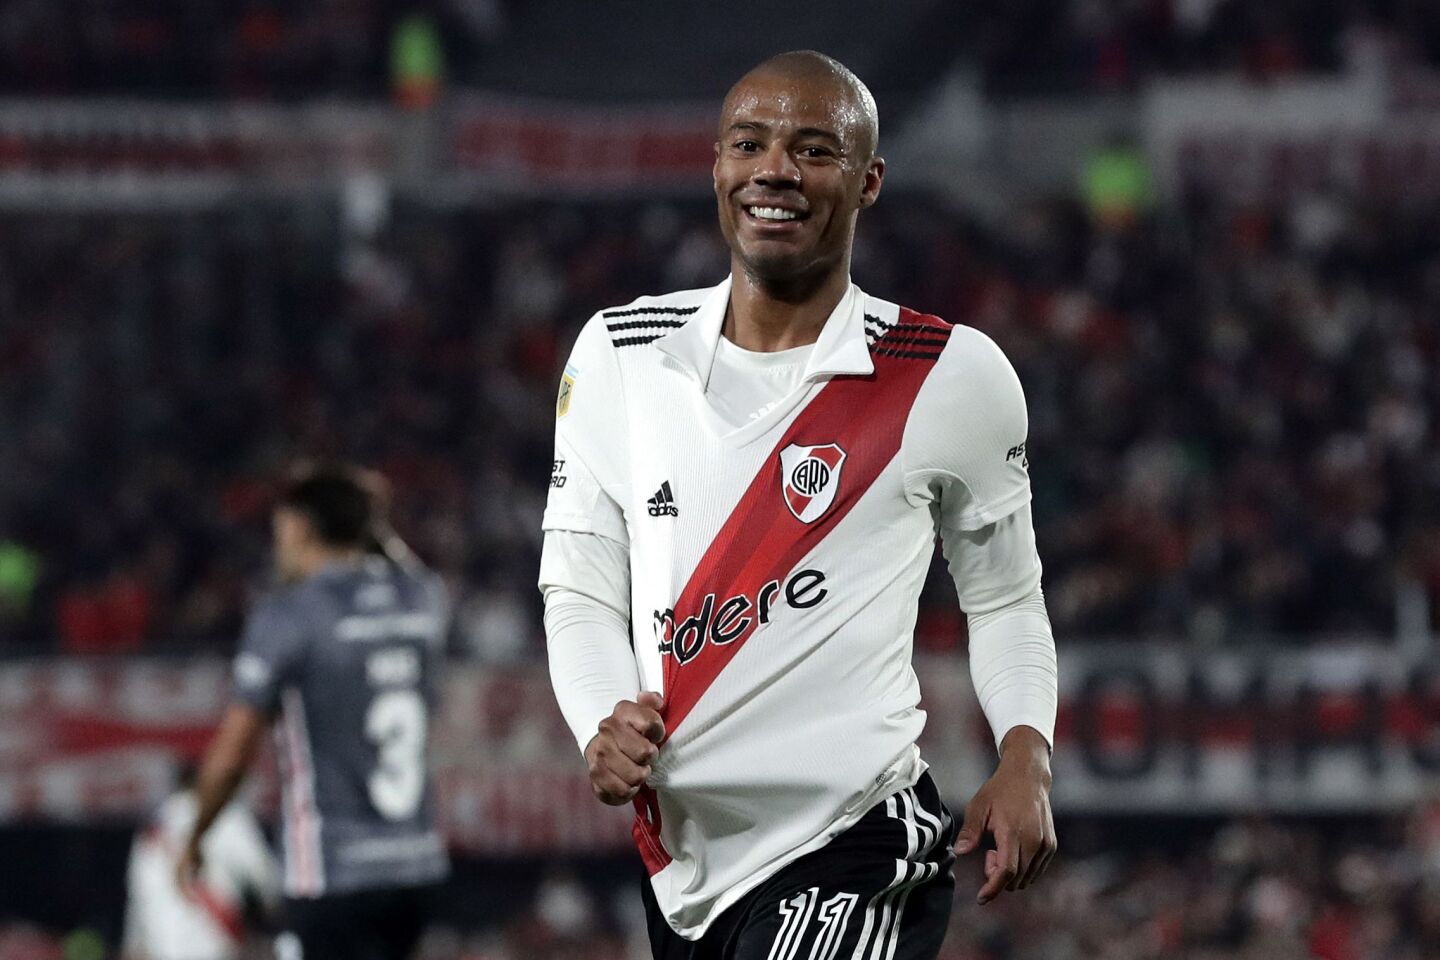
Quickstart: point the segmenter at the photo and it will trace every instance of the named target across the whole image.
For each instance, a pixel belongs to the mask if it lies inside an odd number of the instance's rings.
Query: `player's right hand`
[[[623,805],[632,799],[647,780],[665,734],[664,723],[658,711],[663,705],[663,699],[659,693],[647,691],[640,693],[636,701],[622,701],[617,704],[612,714],[600,722],[598,732],[587,745],[584,752],[593,789],[597,798],[608,805]]]
[[[198,879],[200,870],[203,865],[203,857],[198,843],[192,838],[185,846],[176,864],[175,871],[175,878],[178,889],[187,897],[191,896]]]

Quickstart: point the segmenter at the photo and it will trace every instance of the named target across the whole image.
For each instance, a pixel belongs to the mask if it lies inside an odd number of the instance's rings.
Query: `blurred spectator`
[[[0,540],[0,622],[20,623],[29,615],[33,595],[39,578],[39,564],[37,554],[16,540]]]
[[[59,938],[37,927],[19,923],[0,923],[0,960],[63,960],[63,947]]]
[[[1094,151],[1087,159],[1082,173],[1081,192],[1093,220],[1116,229],[1128,228],[1147,212],[1151,201],[1148,161],[1140,146],[1122,137],[1114,137]]]
[[[61,592],[56,613],[61,652],[74,655],[101,653],[139,653],[150,638],[151,594],[147,584],[133,575],[117,571],[102,583],[78,583]]]
[[[432,105],[440,94],[444,71],[444,53],[436,25],[433,20],[417,12],[406,17],[396,25],[391,41],[390,55],[392,93],[397,103],[412,109],[421,109]]]

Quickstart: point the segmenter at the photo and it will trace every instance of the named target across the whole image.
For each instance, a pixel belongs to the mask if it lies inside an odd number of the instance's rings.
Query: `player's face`
[[[305,577],[305,561],[312,537],[310,522],[300,512],[282,507],[275,510],[272,520],[272,533],[275,567],[282,581],[295,582]]]
[[[722,233],[747,274],[763,282],[788,282],[825,274],[837,267],[847,269],[857,212],[877,198],[884,170],[884,161],[874,156],[864,134],[864,116],[844,86],[824,78],[807,79],[760,72],[741,81],[726,100],[713,172]]]

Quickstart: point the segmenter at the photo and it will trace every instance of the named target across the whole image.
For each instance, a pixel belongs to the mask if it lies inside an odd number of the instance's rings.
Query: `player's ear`
[[[862,209],[874,204],[878,198],[883,181],[886,166],[884,158],[874,155],[869,162],[865,171],[858,205]]]

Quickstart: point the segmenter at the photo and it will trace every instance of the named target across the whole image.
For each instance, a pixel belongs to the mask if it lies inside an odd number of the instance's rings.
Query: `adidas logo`
[[[670,483],[667,479],[647,502],[649,515],[655,517],[669,516],[678,518],[679,512],[675,503]]]

